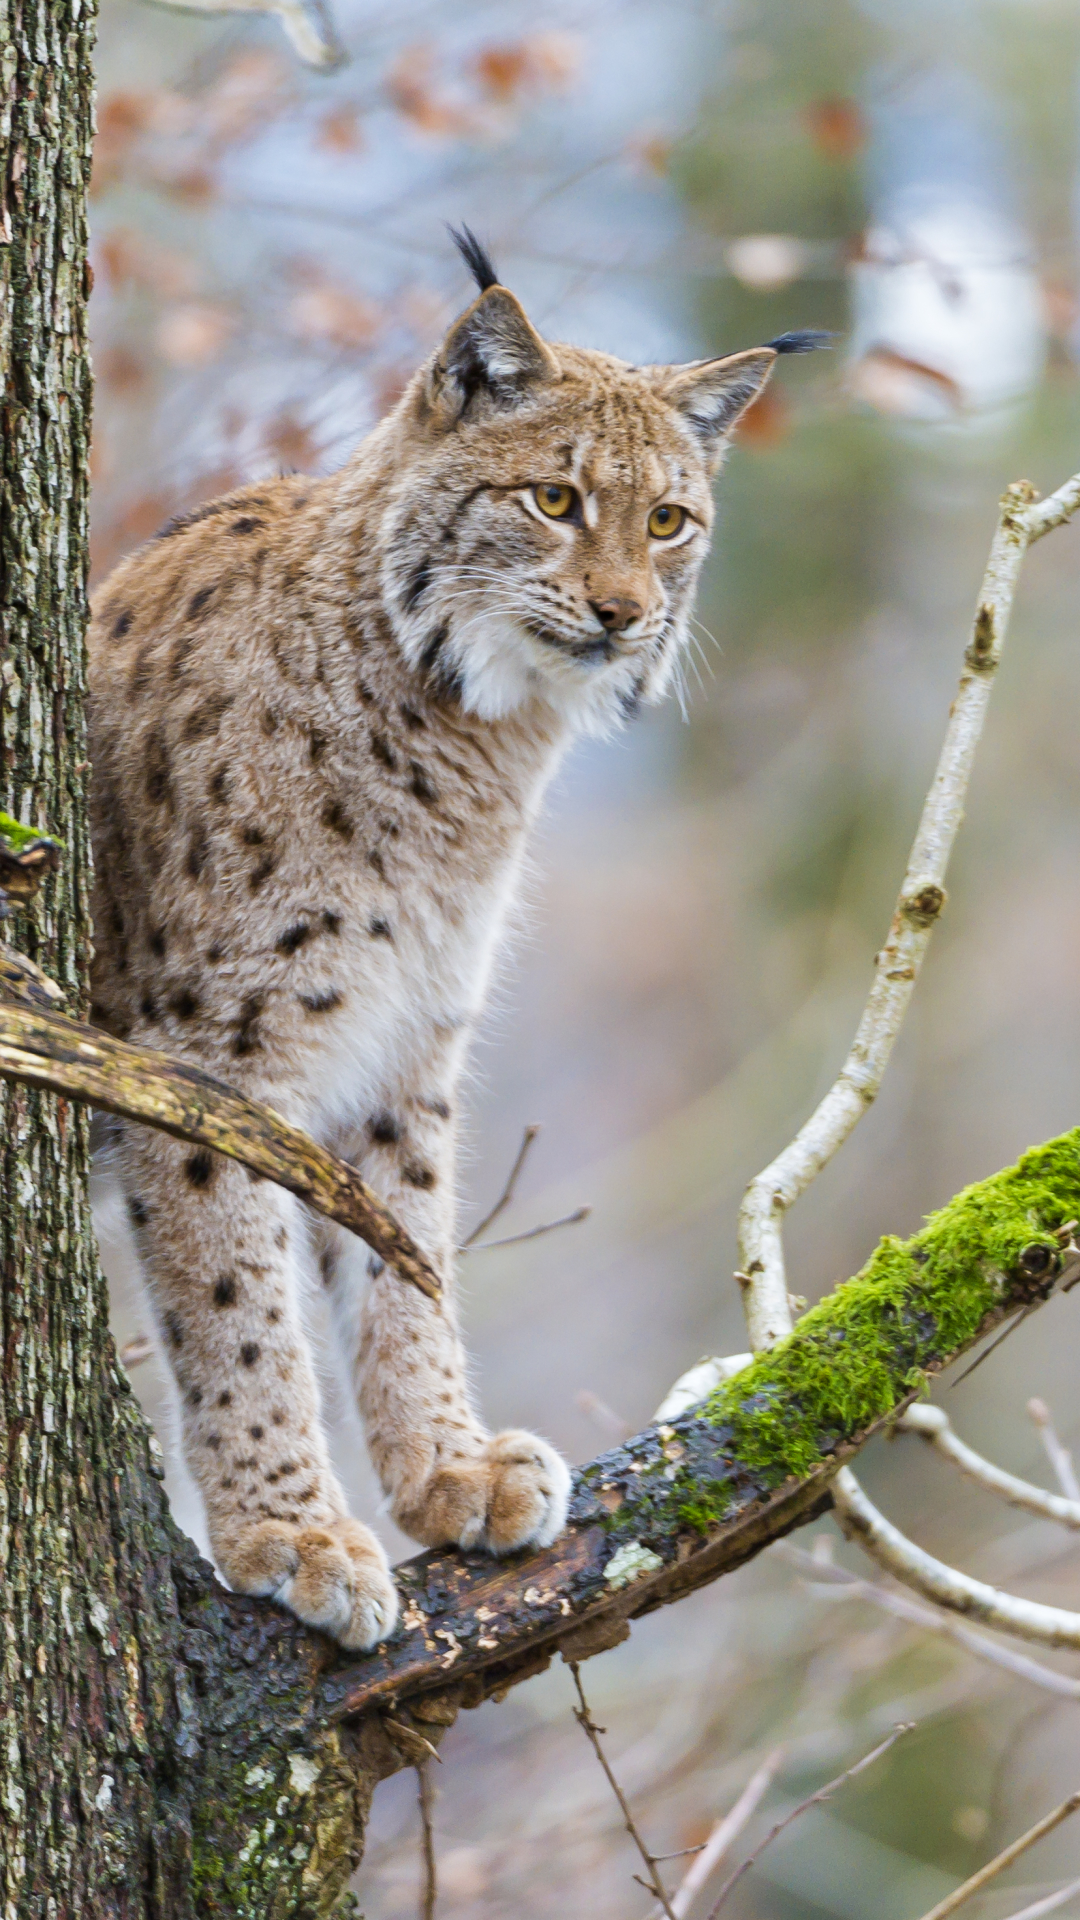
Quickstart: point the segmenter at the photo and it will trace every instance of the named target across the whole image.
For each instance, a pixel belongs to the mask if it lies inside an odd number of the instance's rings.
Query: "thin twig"
[[[1080,1808],[1080,1790],[1047,1815],[923,1916],[923,1920],[944,1920],[1018,1859],[1032,1846]]]
[[[1038,1431],[1046,1454],[1062,1492],[1069,1500],[1080,1503],[1080,1488],[1071,1453],[1063,1444],[1054,1427],[1049,1408],[1041,1398],[1033,1397],[1027,1404],[1027,1413]]]
[[[744,1306],[754,1351],[772,1346],[792,1329],[781,1234],[784,1215],[843,1144],[876,1096],[909,1005],[934,925],[945,903],[944,881],[950,853],[963,815],[964,800],[1027,545],[1074,512],[1080,497],[1080,474],[1036,508],[1030,483],[1018,481],[1006,490],[981,589],[959,689],[952,706],[937,770],[923,810],[886,942],[876,958],[873,984],[852,1046],[836,1082],[790,1144],[748,1187],[740,1212],[739,1253],[744,1283]]]
[[[897,1423],[898,1429],[917,1433],[969,1477],[1015,1506],[1075,1530],[1080,1530],[1080,1499],[1070,1499],[1027,1482],[999,1468],[962,1442],[953,1430],[948,1415],[939,1407],[917,1402],[902,1415]]]
[[[1018,1597],[971,1578],[926,1553],[891,1524],[871,1502],[850,1470],[842,1467],[832,1481],[834,1507],[843,1532],[897,1578],[937,1604],[982,1621],[992,1627],[1044,1646],[1080,1649],[1080,1614]]]
[[[842,1786],[860,1774],[893,1747],[902,1736],[911,1731],[914,1723],[906,1723],[893,1728],[889,1735],[868,1753],[826,1785],[802,1801],[778,1822],[774,1826],[759,1845],[726,1880],[716,1901],[710,1911],[707,1920],[716,1920],[729,1895],[739,1881],[757,1861],[762,1854],[785,1829],[810,1808],[827,1800]]]
[[[533,1145],[541,1130],[539,1124],[531,1123],[525,1127],[521,1143],[501,1194],[491,1209],[474,1228],[458,1249],[462,1253],[473,1247],[484,1233],[511,1204],[517,1184]]]
[[[260,13],[277,15],[294,51],[306,65],[324,71],[338,67],[344,63],[346,56],[325,0],[156,0],[156,4],[165,4],[182,10],[203,13]]]
[[[595,1393],[587,1389],[580,1389],[575,1397],[578,1408],[614,1443],[621,1444],[633,1435],[635,1428]]]
[[[668,1920],[678,1920],[659,1875],[656,1857],[649,1851],[634,1820],[628,1804],[604,1752],[600,1736],[606,1730],[597,1727],[593,1721],[581,1682],[579,1664],[569,1662],[580,1704],[574,1711],[575,1716],[590,1742],[620,1807],[626,1829],[638,1850],[648,1875],[647,1887],[653,1894]]]
[[[773,1550],[802,1572],[806,1585],[819,1596],[843,1600],[864,1600],[904,1622],[953,1640],[978,1658],[1059,1697],[1080,1700],[1080,1681],[1034,1661],[1027,1655],[972,1631],[951,1615],[834,1565],[820,1560],[789,1542],[780,1542]]]
[[[717,1822],[674,1895],[671,1902],[672,1912],[681,1920],[688,1914],[697,1894],[705,1885],[752,1817],[772,1782],[786,1751],[784,1747],[776,1747],[751,1777],[729,1812]]]
[[[508,1236],[491,1241],[478,1242],[472,1239],[458,1250],[462,1252],[478,1252],[502,1248],[531,1240],[561,1228],[580,1223],[590,1216],[592,1209],[590,1204],[583,1204],[567,1215]]]
[[[0,1001],[0,1075],[152,1126],[182,1140],[218,1151],[297,1195],[319,1213],[358,1234],[400,1277],[436,1301],[442,1293],[438,1276],[415,1242],[358,1173],[271,1109],[253,1101],[183,1060],[123,1042],[62,1015],[34,1011]]]
[[[1068,1900],[1080,1892],[1080,1879],[1076,1879],[1030,1905],[1008,1917],[1008,1920],[1043,1920],[1043,1917],[1055,1911]]]
[[[154,1343],[150,1337],[145,1334],[138,1334],[119,1349],[119,1357],[126,1369],[130,1370],[144,1363],[151,1358],[154,1352]]]
[[[429,1762],[416,1768],[418,1783],[418,1802],[421,1820],[424,1879],[421,1895],[420,1920],[435,1920],[437,1897],[437,1873],[432,1816],[434,1795],[429,1773]]]

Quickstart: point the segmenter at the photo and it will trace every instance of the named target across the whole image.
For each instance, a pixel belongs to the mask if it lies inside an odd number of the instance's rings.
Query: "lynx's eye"
[[[567,485],[557,484],[545,484],[533,488],[533,499],[544,515],[553,519],[562,519],[567,517],[573,509],[576,501],[575,489]]]
[[[651,536],[660,540],[670,539],[680,532],[686,520],[686,514],[683,508],[665,503],[653,509],[648,520],[648,530]]]

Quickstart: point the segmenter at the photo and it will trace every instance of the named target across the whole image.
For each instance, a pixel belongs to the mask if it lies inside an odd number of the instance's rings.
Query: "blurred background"
[[[473,224],[543,331],[640,361],[685,359],[750,346],[792,326],[835,329],[834,351],[782,366],[743,426],[721,482],[718,529],[682,693],[613,742],[579,746],[550,797],[523,910],[475,1061],[463,1199],[466,1225],[498,1195],[526,1122],[543,1124],[504,1232],[593,1203],[588,1223],[462,1261],[469,1339],[489,1420],[536,1425],[577,1460],[646,1423],[674,1378],[700,1355],[746,1345],[732,1273],[738,1196],[831,1082],[853,1033],[941,736],[1003,485],[1023,475],[1047,492],[1080,465],[1077,262],[1080,7],[1075,0],[675,0],[335,2],[346,62],[327,72],[303,65],[275,17],[197,15],[103,0],[94,206],[95,577],[175,511],[259,474],[340,464],[471,295],[442,221]],[[777,1549],[705,1593],[650,1618],[583,1674],[622,1782],[657,1852],[695,1845],[777,1745],[785,1755],[744,1845],[903,1718],[918,1731],[770,1850],[724,1910],[734,1920],[912,1920],[1079,1782],[1080,1703],[1009,1675],[839,1589],[824,1591]],[[1064,530],[1030,555],[950,880],[950,900],[881,1101],[788,1223],[790,1284],[812,1300],[859,1267],[882,1231],[907,1232],[954,1191],[1078,1120],[1080,532]],[[572,1714],[570,1673],[559,1664],[497,1705],[460,1717],[436,1770],[441,1916],[633,1919],[650,1911],[614,1801]],[[870,1447],[859,1466],[868,1490],[920,1543],[983,1577],[1064,1606],[1080,1604],[1077,1558],[1067,1535],[1007,1512],[909,1439]],[[966,1438],[1015,1471],[1050,1482],[1027,1400],[1042,1395],[1066,1440],[1080,1444],[1076,1295],[1039,1313],[968,1382],[934,1389]],[[405,1773],[379,1789],[356,1899],[369,1920],[418,1911],[416,1778]],[[1002,1920],[1080,1872],[1080,1836],[1067,1825],[970,1910],[974,1920]],[[379,1495],[344,1416],[337,1451],[360,1513],[371,1518]],[[118,1337],[147,1330],[124,1251],[112,1235]],[[168,1398],[153,1357],[132,1376],[163,1429]],[[798,1540],[860,1565],[826,1520]],[[189,1487],[173,1472],[178,1517],[200,1535]],[[690,1910],[704,1920],[719,1877]]]

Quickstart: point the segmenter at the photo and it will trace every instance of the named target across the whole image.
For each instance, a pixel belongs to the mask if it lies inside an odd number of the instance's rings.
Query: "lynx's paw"
[[[550,1546],[565,1525],[571,1488],[570,1471],[558,1453],[542,1439],[522,1430],[509,1430],[487,1439],[477,1454],[438,1469],[425,1484],[418,1501],[399,1512],[399,1523],[414,1537],[429,1546],[457,1544],[465,1548],[481,1547],[498,1556],[528,1545]]]
[[[281,1521],[262,1522],[221,1558],[222,1568],[234,1589],[248,1594],[274,1597],[293,1611],[303,1623],[328,1633],[345,1648],[368,1651],[392,1632],[398,1615],[398,1596],[382,1546],[370,1530],[350,1517],[317,1526],[300,1527]]]

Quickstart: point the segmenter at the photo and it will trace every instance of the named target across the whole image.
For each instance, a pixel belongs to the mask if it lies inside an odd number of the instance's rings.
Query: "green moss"
[[[775,1487],[791,1475],[804,1476],[841,1442],[888,1414],[922,1384],[926,1369],[952,1356],[974,1338],[991,1312],[1024,1297],[1018,1266],[1021,1250],[1035,1242],[1055,1246],[1054,1229],[1080,1213],[1080,1128],[1025,1154],[1017,1165],[963,1191],[908,1241],[884,1238],[862,1271],[805,1314],[793,1335],[715,1392],[704,1405],[706,1419],[730,1429],[732,1452],[744,1466]]]
[[[62,845],[53,836],[45,834],[36,829],[26,827],[5,812],[0,811],[0,841],[3,841],[10,852],[17,854],[24,852],[27,847],[44,841],[55,846]]]

